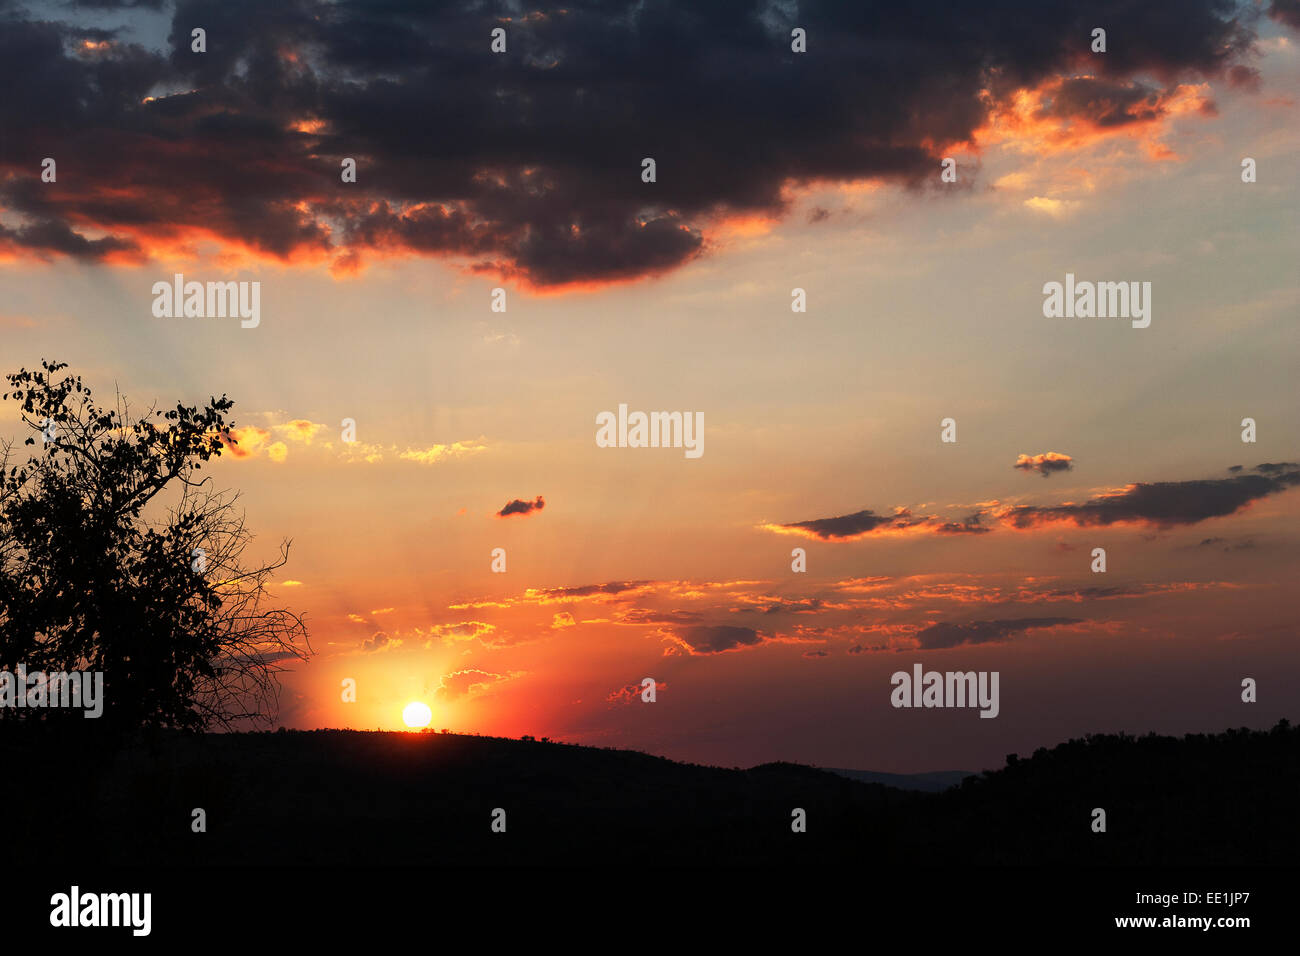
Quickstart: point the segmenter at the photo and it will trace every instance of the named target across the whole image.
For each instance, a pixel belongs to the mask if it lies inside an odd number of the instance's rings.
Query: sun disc
[[[428,726],[432,719],[432,713],[430,708],[422,702],[417,701],[407,704],[403,711],[403,721],[409,728],[423,728]]]

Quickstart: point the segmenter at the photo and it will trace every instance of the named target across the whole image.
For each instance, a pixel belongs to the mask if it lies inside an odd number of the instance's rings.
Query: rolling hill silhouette
[[[927,792],[941,792],[959,784],[967,777],[972,775],[972,771],[937,771],[908,774],[901,774],[871,771],[835,768],[820,768],[829,772],[867,783],[877,783],[903,790],[915,790]]]
[[[903,864],[1293,864],[1300,847],[1300,827],[1293,809],[1300,782],[1300,732],[1284,721],[1269,731],[1238,730],[1179,738],[1098,734],[1043,750],[939,793],[906,791],[796,764],[773,763],[742,770],[685,764],[636,752],[555,743],[458,735],[330,730],[198,735],[160,732],[114,750],[38,728],[6,728],[0,738],[5,766],[28,768],[0,791],[0,810],[20,833],[40,835],[42,852],[62,861],[106,864],[609,864],[612,859],[719,864],[872,862]],[[1108,832],[1093,833],[1090,824],[1095,807],[1106,809]],[[807,811],[807,833],[791,832],[792,809]],[[206,811],[207,832],[191,832],[192,809]],[[491,832],[493,809],[506,810],[506,833]]]

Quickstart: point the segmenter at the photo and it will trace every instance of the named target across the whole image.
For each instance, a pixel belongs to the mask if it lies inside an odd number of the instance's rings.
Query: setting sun
[[[408,704],[403,711],[403,721],[408,727],[417,729],[427,727],[432,719],[431,709],[424,703],[416,701]]]

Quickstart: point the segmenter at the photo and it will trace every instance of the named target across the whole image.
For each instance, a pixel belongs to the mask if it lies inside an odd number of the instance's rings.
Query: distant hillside
[[[973,771],[939,771],[909,774],[897,774],[869,771],[833,768],[820,768],[828,772],[864,782],[881,784],[899,789],[929,792],[941,792],[959,784],[967,777],[973,775]]]
[[[454,735],[331,731],[186,736],[163,733],[120,750],[8,727],[0,732],[0,757],[10,772],[0,792],[0,817],[50,859],[104,863],[448,864],[567,863],[609,865],[612,859],[667,863],[1047,863],[1288,863],[1300,856],[1300,817],[1294,810],[1300,787],[1300,732],[1283,722],[1270,731],[1167,737],[1094,736],[1060,745],[938,793],[906,791],[786,762],[736,770],[684,764],[633,752],[552,743]],[[492,809],[506,809],[507,833],[490,832]],[[791,833],[792,809],[807,811],[807,833]],[[1106,809],[1108,832],[1091,832],[1094,807]],[[207,833],[191,833],[192,809],[207,813]]]

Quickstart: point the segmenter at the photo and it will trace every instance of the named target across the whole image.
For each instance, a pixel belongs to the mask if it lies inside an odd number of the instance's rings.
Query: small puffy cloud
[[[1012,467],[1027,472],[1036,471],[1044,477],[1048,477],[1055,472],[1072,470],[1073,459],[1070,455],[1053,452],[1047,452],[1042,454],[1032,455],[1020,454]]]
[[[467,668],[441,677],[438,686],[434,692],[436,698],[450,700],[476,695],[499,683],[520,675],[518,673],[498,674],[474,668]]]
[[[626,705],[643,702],[641,698],[643,687],[638,683],[626,685],[606,696],[606,702],[612,705]],[[656,695],[667,689],[669,685],[664,681],[656,681],[655,686]]]
[[[570,612],[565,611],[554,614],[551,629],[562,629],[575,626],[575,620],[573,616]]]
[[[401,646],[402,640],[394,638],[382,631],[374,634],[369,638],[362,642],[362,648],[363,652],[373,652],[382,650],[391,649]]]
[[[433,636],[445,642],[474,640],[490,634],[496,630],[495,626],[488,623],[476,621],[468,621],[452,624],[445,624],[435,625],[432,629]]]
[[[288,449],[285,443],[276,441],[267,448],[268,457],[272,462],[281,463],[287,458]]]
[[[762,635],[753,628],[727,625],[717,626],[689,626],[680,628],[667,636],[690,655],[703,655],[720,653],[760,645],[763,641]]]
[[[527,516],[535,511],[539,511],[545,507],[543,496],[539,495],[534,501],[515,499],[511,500],[497,513],[497,517],[503,518],[518,514]]]

